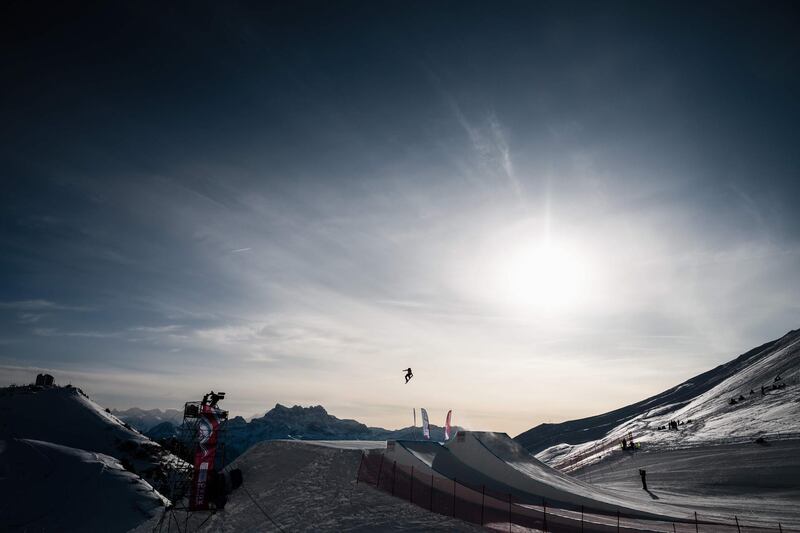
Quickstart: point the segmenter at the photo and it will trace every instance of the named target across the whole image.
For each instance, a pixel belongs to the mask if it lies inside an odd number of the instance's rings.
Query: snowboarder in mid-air
[[[410,367],[402,371],[406,372],[405,379],[405,380],[406,385],[413,376],[413,374],[411,369]]]

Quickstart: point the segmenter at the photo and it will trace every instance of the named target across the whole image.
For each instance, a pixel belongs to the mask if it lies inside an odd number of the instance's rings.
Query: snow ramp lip
[[[442,452],[450,453],[437,442],[425,441],[397,440],[389,440],[386,444],[386,448],[380,452],[389,460],[401,465],[414,468],[421,472],[428,474],[437,474],[445,477],[447,475],[435,469],[433,465],[436,458]]]

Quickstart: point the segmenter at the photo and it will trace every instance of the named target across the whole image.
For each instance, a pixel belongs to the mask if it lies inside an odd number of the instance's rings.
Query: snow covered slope
[[[583,426],[594,420],[599,426],[586,428],[586,433],[595,435],[595,439],[577,444],[558,444],[541,451],[536,457],[552,465],[578,468],[597,459],[592,450],[615,450],[622,438],[632,434],[647,449],[681,448],[704,444],[752,441],[762,435],[768,439],[800,437],[800,331],[792,331],[782,338],[751,351],[733,361],[648,400],[628,407],[625,416],[617,418],[616,423],[607,421],[620,414],[621,410],[591,418],[564,424],[574,428],[578,422]],[[679,422],[677,430],[666,429],[671,421]],[[687,397],[684,391],[695,391],[692,396]],[[522,434],[517,440],[526,442]]]
[[[287,441],[273,441],[257,443],[233,462],[230,468],[240,468],[243,474],[243,485],[232,492],[224,511],[214,514],[200,527],[208,515],[196,514],[189,518],[189,530],[203,532],[278,532],[277,524],[286,532],[399,531],[486,531],[481,528],[449,517],[434,513],[363,483],[356,483],[356,476],[362,457],[362,451],[367,448],[383,448],[383,442]],[[136,528],[136,533],[150,533],[157,520],[153,520]],[[183,523],[184,515],[178,515],[178,522]]]
[[[40,441],[23,439],[0,440],[0,522],[2,531],[71,531],[124,532],[161,513],[165,501],[150,485],[136,475],[124,469],[120,462],[110,456]]]
[[[25,386],[0,389],[0,438],[6,439],[15,438],[31,439],[56,444],[90,452],[100,453],[116,458],[128,469],[144,478],[158,488],[172,466],[180,461],[157,444],[101,408],[79,389],[74,387],[47,387]]]
[[[602,437],[619,424],[643,413],[661,408],[672,409],[676,406],[687,403],[718,385],[743,369],[785,346],[800,337],[800,329],[788,333],[780,339],[766,343],[743,354],[734,360],[710,370],[659,394],[636,403],[610,412],[581,419],[554,424],[541,424],[515,437],[530,452],[537,453],[549,447],[563,443],[576,445],[593,441]],[[763,380],[770,383],[775,376],[765,375]],[[796,358],[795,362],[785,361],[787,365],[797,367]],[[771,372],[776,373],[782,370],[774,367]]]

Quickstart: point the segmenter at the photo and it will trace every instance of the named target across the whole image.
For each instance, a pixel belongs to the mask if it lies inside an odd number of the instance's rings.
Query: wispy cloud
[[[43,299],[31,299],[29,300],[21,300],[0,302],[0,309],[5,309],[21,311],[90,311],[91,307],[82,306],[66,305]]]
[[[471,121],[464,112],[454,96],[446,90],[440,78],[429,69],[425,69],[432,84],[459,125],[469,138],[472,149],[477,156],[484,171],[492,175],[503,178],[507,186],[518,201],[525,203],[525,192],[521,181],[517,178],[512,159],[511,151],[507,141],[506,134],[495,112],[491,111],[484,113],[485,117],[484,121],[478,125]]]
[[[505,134],[501,125],[495,114],[490,113],[488,120],[495,150],[499,158],[501,167],[511,187],[518,199],[525,200],[524,191],[520,180],[517,178],[512,161],[510,149]]]
[[[178,331],[184,328],[183,326],[174,324],[167,324],[169,325],[157,326],[139,326],[128,328],[129,330],[134,332],[155,333],[165,333]]]
[[[19,323],[24,324],[33,324],[38,322],[44,318],[49,314],[43,313],[23,312],[18,314],[18,319]]]
[[[123,336],[122,332],[112,331],[66,331],[55,328],[35,328],[31,330],[34,335],[42,337],[66,337],[87,338],[102,339],[119,338]]]

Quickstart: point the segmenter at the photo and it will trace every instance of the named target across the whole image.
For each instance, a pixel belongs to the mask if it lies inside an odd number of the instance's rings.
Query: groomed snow
[[[614,492],[623,498],[676,505],[699,514],[701,519],[731,523],[736,515],[744,525],[742,531],[750,531],[749,526],[776,527],[780,522],[784,531],[800,530],[800,440],[786,440],[763,444],[747,443],[740,444],[699,446],[680,450],[663,450],[614,455],[611,459],[581,470],[577,476],[584,481]],[[638,471],[641,467],[646,470],[649,492],[642,490]]]
[[[340,532],[345,531],[482,531],[479,527],[422,509],[365,484],[355,484],[362,453],[361,449],[351,443],[292,441],[267,441],[255,445],[232,463],[230,468],[239,468],[243,471],[244,485],[232,493],[225,509],[211,517],[199,531],[209,532],[277,531],[277,529],[259,509],[259,505],[286,531]],[[150,533],[156,521],[155,519],[135,529],[137,533]],[[189,523],[196,526],[205,519],[206,515],[195,515]],[[379,447],[384,444],[379,441],[371,443]]]

